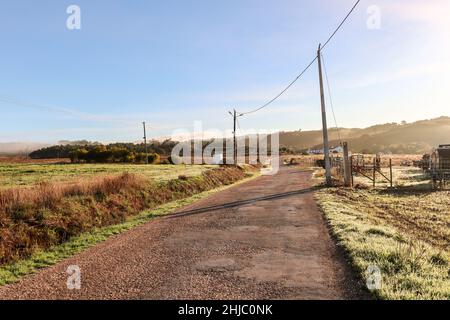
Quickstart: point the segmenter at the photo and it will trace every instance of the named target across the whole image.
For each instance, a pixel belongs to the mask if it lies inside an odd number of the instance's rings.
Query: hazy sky
[[[192,129],[194,120],[202,121],[205,129],[229,129],[232,120],[227,111],[233,108],[244,111],[257,107],[270,99],[289,83],[314,56],[319,42],[324,42],[356,0],[160,0],[70,0],[37,1],[3,0],[0,12],[0,42],[2,48],[0,58],[0,141],[55,141],[65,139],[82,139],[106,141],[133,141],[141,139],[141,120],[149,122],[149,135],[156,137],[168,135],[178,128]],[[450,114],[449,72],[450,68],[450,0],[362,0],[358,8],[324,52],[338,125],[349,127],[362,127],[377,123],[410,121]],[[294,130],[319,129],[321,125],[317,66],[315,65],[281,99],[263,111],[240,119],[241,128]],[[75,4],[81,8],[81,30],[70,30],[66,28],[67,6]],[[380,29],[367,28],[368,8],[374,5],[380,9]],[[330,113],[329,125],[335,125]]]

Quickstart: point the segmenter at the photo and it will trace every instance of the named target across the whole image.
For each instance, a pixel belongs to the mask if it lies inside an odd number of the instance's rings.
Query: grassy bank
[[[117,224],[100,228],[94,228],[77,236],[73,237],[66,242],[58,245],[53,246],[46,250],[36,250],[30,257],[0,266],[0,286],[16,282],[23,276],[36,272],[40,269],[50,266],[62,260],[78,253],[115,235],[119,234],[148,221],[155,217],[170,213],[177,209],[190,204],[207,197],[215,193],[225,190],[230,187],[244,182],[258,175],[255,171],[254,175],[247,177],[232,185],[223,186],[210,190],[199,193],[189,197],[167,203],[150,210],[143,211],[136,215],[127,217],[124,222]]]
[[[31,255],[37,251],[61,244],[84,232],[97,228],[122,223],[130,216],[136,215],[144,210],[154,208],[162,204],[186,198],[190,196],[244,179],[247,175],[244,169],[233,167],[222,167],[205,171],[199,176],[188,177],[183,175],[178,178],[167,181],[157,181],[128,173],[117,176],[103,177],[95,180],[69,184],[41,184],[29,189],[17,188],[12,188],[0,191],[0,264],[9,263]]]
[[[450,192],[432,192],[420,172],[413,169],[397,173],[399,177],[397,187],[393,189],[381,188],[360,188],[353,190],[342,188],[334,188],[322,189],[316,193],[317,200],[327,219],[339,244],[345,248],[351,262],[365,280],[369,276],[367,270],[370,265],[377,266],[381,271],[382,280],[380,289],[373,292],[376,297],[383,299],[450,299]]]

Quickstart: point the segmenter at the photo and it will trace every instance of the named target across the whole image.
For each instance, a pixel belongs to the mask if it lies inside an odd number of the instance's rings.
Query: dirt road
[[[172,215],[158,218],[106,241],[35,275],[23,278],[20,282],[0,288],[0,299],[227,299],[326,299],[367,298],[366,294],[355,279],[330,237],[323,219],[314,202],[310,181],[311,172],[300,172],[298,168],[283,167],[276,176],[265,176],[234,187],[191,205]],[[81,290],[67,290],[67,268],[71,265],[79,265],[81,273]]]

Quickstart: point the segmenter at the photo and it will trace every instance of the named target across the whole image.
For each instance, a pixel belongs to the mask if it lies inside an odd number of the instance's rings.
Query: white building
[[[344,151],[342,146],[337,146],[339,147],[334,147],[330,148],[330,152],[333,153],[343,153]]]
[[[344,151],[342,146],[337,146],[339,147],[330,147],[329,152],[332,153],[343,153],[343,151]],[[320,154],[324,154],[324,150],[323,148],[321,149],[310,149],[308,150],[308,154],[316,154],[314,155]]]

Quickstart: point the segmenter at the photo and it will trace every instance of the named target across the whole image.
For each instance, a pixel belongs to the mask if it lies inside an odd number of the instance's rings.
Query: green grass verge
[[[165,204],[151,210],[144,211],[138,215],[129,217],[124,223],[101,228],[97,228],[79,235],[60,245],[54,246],[47,250],[40,250],[33,253],[31,257],[6,265],[0,266],[0,286],[13,283],[17,281],[22,277],[36,272],[41,269],[55,264],[103,241],[114,235],[117,235],[131,229],[148,221],[155,217],[164,215],[172,212],[175,210],[205,198],[211,195],[256,178],[259,174],[254,173],[253,176],[246,178],[231,185],[221,187],[194,195],[188,198],[182,199]]]

